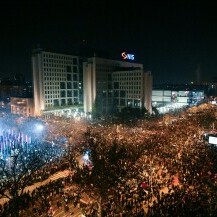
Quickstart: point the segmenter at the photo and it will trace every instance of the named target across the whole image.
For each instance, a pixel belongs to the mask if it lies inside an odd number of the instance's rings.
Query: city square
[[[28,144],[28,149],[17,147],[17,154],[28,156],[32,149],[40,148],[44,151],[38,156],[44,161],[37,162],[39,167],[34,167],[34,162],[30,162],[28,170],[35,168],[35,170],[21,176],[20,184],[25,181],[25,177],[31,178],[30,182],[21,189],[17,189],[19,193],[16,199],[19,203],[19,216],[112,216],[185,216],[189,213],[196,216],[214,216],[216,205],[216,196],[215,191],[217,182],[216,159],[216,147],[208,144],[203,138],[208,129],[211,133],[216,120],[204,124],[204,120],[211,117],[215,118],[216,106],[206,105],[201,109],[197,108],[193,113],[190,109],[176,115],[177,121],[161,125],[163,117],[153,118],[149,120],[140,120],[123,124],[115,122],[100,120],[93,122],[89,121],[63,118],[57,118],[46,120],[25,120],[21,123],[14,120],[14,127],[12,121],[17,118],[9,116],[1,118],[2,122],[7,118],[11,119],[9,127],[15,131],[17,126],[25,131],[24,126],[43,124],[39,129],[44,131],[40,136],[31,134],[31,140]],[[1,199],[1,210],[2,216],[14,216],[13,212],[15,200]],[[11,171],[15,162],[7,162],[6,158],[2,157],[2,161],[6,161]],[[1,150],[12,158],[17,155],[10,151]],[[7,178],[1,184],[3,190],[7,185]],[[9,189],[5,189],[5,192],[1,191],[1,195],[8,194]],[[17,177],[21,173],[18,166]]]
[[[42,1],[10,0],[1,3],[0,65],[0,217],[217,217],[217,61],[217,17],[214,4],[206,1],[73,1]]]

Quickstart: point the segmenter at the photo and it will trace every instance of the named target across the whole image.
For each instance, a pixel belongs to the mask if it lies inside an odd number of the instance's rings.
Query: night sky
[[[196,80],[195,72],[200,64],[201,71],[201,78],[205,81],[209,81],[212,77],[217,76],[217,13],[215,12],[216,6],[212,5],[212,1],[188,0],[173,1],[161,0],[157,1],[151,0],[148,1],[144,0],[107,1],[63,0],[59,1],[25,0],[10,0],[1,2],[0,25],[1,23],[0,42],[0,76],[6,76],[18,73],[25,74],[27,80],[31,78],[31,50],[39,44],[43,48],[56,51],[57,50],[65,51],[72,54],[81,45],[83,40],[87,41],[87,46],[96,49],[108,51],[112,57],[119,59],[122,51],[126,51],[135,55],[135,62],[139,63],[143,63],[145,69],[151,70],[154,78],[154,83],[189,83]]]

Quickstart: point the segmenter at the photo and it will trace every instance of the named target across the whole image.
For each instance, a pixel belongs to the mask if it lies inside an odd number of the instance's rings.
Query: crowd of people
[[[118,147],[124,147],[129,156],[136,156],[137,160],[133,163],[128,161],[118,162],[126,171],[130,176],[121,177],[120,188],[113,189],[113,197],[108,193],[103,206],[104,216],[114,216],[122,214],[124,216],[160,216],[178,216],[186,216],[190,213],[196,216],[215,216],[216,204],[217,198],[215,194],[217,183],[217,147],[210,145],[204,141],[203,137],[205,130],[212,129],[212,124],[207,128],[205,120],[215,117],[216,111],[216,107],[212,107],[194,114],[186,112],[182,118],[166,126],[159,125],[159,120],[151,123],[146,121],[138,123],[133,126],[126,126],[103,125],[91,126],[89,131],[91,139],[91,146],[97,143],[97,155],[106,156],[107,151],[114,143],[114,140]],[[134,179],[132,186],[128,184],[130,177]],[[109,161],[107,156],[104,161]],[[106,169],[113,169],[108,167]]]
[[[69,177],[59,180],[28,194],[23,199],[31,197],[29,207],[23,207],[23,209],[27,209],[31,208],[33,216],[42,216],[43,213],[48,216],[55,216],[54,210],[64,207],[65,212],[70,216],[70,211],[67,207],[69,203],[74,203],[75,208],[77,205],[87,217],[91,217],[96,216],[101,205],[102,215],[107,217],[112,216],[185,216],[214,216],[217,208],[217,197],[215,193],[217,188],[217,148],[204,141],[204,132],[212,127],[208,125],[204,121],[216,116],[216,107],[212,106],[195,113],[186,111],[177,115],[177,120],[167,124],[162,124],[163,119],[141,120],[127,124],[119,124],[100,122],[95,123],[73,122],[69,120],[65,120],[57,119],[48,121],[49,131],[47,141],[52,141],[58,144],[59,138],[63,137],[67,139],[67,147],[70,151],[72,155],[57,158],[56,161],[50,162],[41,170],[37,171],[36,177],[40,177],[37,181],[45,179],[54,172],[68,168],[74,171]],[[113,173],[108,170],[114,170],[119,169],[118,177],[112,185],[104,189],[106,194],[101,193],[100,189],[93,189],[94,183],[83,183],[86,177],[91,179],[93,169],[85,164],[81,167],[76,161],[76,157],[82,154],[87,150],[92,151],[97,151],[98,156],[103,156],[105,163],[109,161],[108,152],[116,144],[116,153],[122,153],[116,161],[116,166],[107,165],[105,168],[109,171],[104,171],[105,178]],[[70,192],[65,193],[64,189],[75,184],[78,186],[87,186],[90,199],[87,203],[80,203],[80,199],[85,190],[75,190],[72,188]],[[61,195],[62,201],[55,205],[53,197]],[[1,212],[7,212],[10,203],[7,204],[1,208]],[[43,204],[34,203],[39,197],[42,198]],[[91,158],[90,153],[90,163],[94,163]]]

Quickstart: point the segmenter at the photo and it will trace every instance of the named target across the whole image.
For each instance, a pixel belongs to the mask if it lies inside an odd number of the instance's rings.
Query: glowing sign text
[[[126,52],[122,52],[122,54],[121,55],[124,60],[134,60],[134,54],[127,54]]]

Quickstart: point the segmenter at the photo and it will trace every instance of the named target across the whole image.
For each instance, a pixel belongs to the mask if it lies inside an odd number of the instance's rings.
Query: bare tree
[[[0,192],[0,198],[5,198],[9,200],[12,207],[11,207],[10,211],[11,211],[10,215],[14,217],[19,217],[19,211],[21,202],[20,199],[23,195],[26,187],[32,184],[34,180],[33,177],[34,172],[40,168],[44,163],[42,158],[41,151],[35,150],[27,153],[27,152],[20,148],[12,149],[11,155],[6,159],[0,159],[0,175],[1,179],[0,184],[1,185]]]

